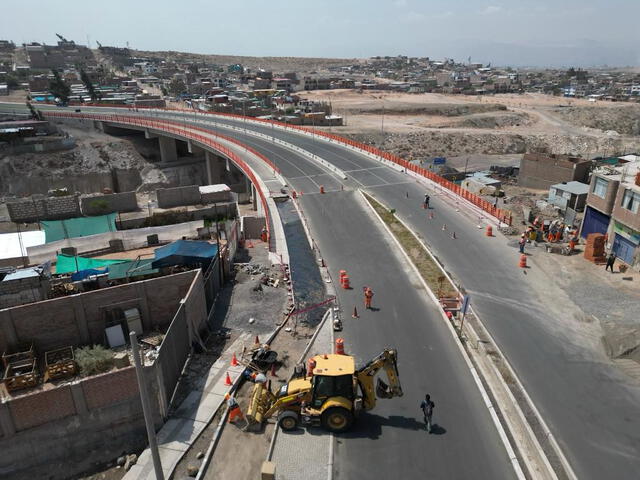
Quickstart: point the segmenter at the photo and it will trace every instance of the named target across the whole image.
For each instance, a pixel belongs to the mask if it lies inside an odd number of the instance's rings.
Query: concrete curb
[[[473,364],[458,335],[453,326],[439,306],[439,302],[435,295],[431,290],[417,268],[395,236],[370,203],[365,198],[363,193],[360,189],[361,199],[368,207],[384,229],[398,247],[399,250],[409,264],[431,299],[438,307],[441,318],[447,326],[473,378],[493,421],[496,428],[507,453],[515,473],[519,480],[527,479],[521,467],[514,450],[498,417],[476,369]]]

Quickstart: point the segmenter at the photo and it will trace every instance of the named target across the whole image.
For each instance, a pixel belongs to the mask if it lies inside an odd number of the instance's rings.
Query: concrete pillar
[[[158,136],[160,152],[162,162],[174,162],[178,160],[177,154],[176,141],[174,138],[162,136]]]
[[[207,151],[205,155],[207,171],[207,175],[208,185],[223,183],[225,165],[226,165],[225,159],[220,157],[213,153]]]
[[[251,194],[253,207],[254,211],[257,211],[258,209],[258,197],[256,189],[254,185],[251,185]]]
[[[145,331],[150,331],[154,328],[152,323],[152,319],[150,318],[147,293],[146,292],[146,282],[135,282],[136,288],[136,294],[139,301],[140,312],[142,324]],[[141,335],[143,332],[140,332]]]
[[[86,401],[80,380],[70,384],[70,388],[76,411],[76,414],[81,415],[85,415],[88,413],[88,409]]]
[[[75,321],[80,337],[82,343],[87,344],[93,341],[90,337],[88,326],[83,303],[80,296],[72,296],[73,314],[74,312]]]
[[[15,425],[8,404],[4,402],[0,402],[0,428],[5,438],[13,436],[16,432]]]

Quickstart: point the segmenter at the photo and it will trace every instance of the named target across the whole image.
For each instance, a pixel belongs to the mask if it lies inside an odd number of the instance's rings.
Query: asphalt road
[[[433,195],[431,203],[435,217],[431,222],[419,205],[426,189],[407,176],[366,157],[339,146],[301,135],[247,124],[246,127],[274,135],[319,156],[345,171],[353,184],[370,192],[397,211],[428,243],[447,267],[471,294],[474,307],[512,365],[561,446],[578,478],[603,478],[622,479],[637,478],[640,467],[640,387],[622,373],[602,355],[595,353],[558,325],[548,304],[557,301],[551,296],[543,296],[518,266],[516,249],[506,247],[505,242],[479,235],[475,220],[458,213],[450,202]],[[450,231],[456,231],[457,240],[451,240]],[[447,223],[447,231],[441,231],[442,223]]]
[[[626,479],[637,478],[640,467],[640,389],[603,357],[593,353],[559,327],[548,305],[555,298],[543,297],[516,266],[517,255],[501,241],[479,235],[474,221],[457,212],[448,201],[432,195],[435,219],[430,221],[418,205],[425,189],[404,175],[345,148],[293,133],[247,124],[246,128],[267,132],[318,155],[347,172],[352,184],[368,190],[399,213],[427,242],[449,269],[471,294],[474,307],[514,368],[563,449],[579,479]],[[336,220],[349,212],[344,205],[338,213],[319,224],[332,227],[333,239],[326,248],[332,249],[336,238],[342,239],[342,247],[356,244],[350,236],[338,237],[338,229],[360,238],[358,249],[373,252],[378,234],[372,233],[364,239],[359,236],[361,224],[352,232],[353,218],[337,229]],[[306,176],[291,166],[291,184],[315,187],[322,177]],[[383,286],[386,292],[401,279],[374,266],[373,275],[386,275],[388,280]],[[377,256],[367,255],[355,268],[364,270]],[[353,349],[366,348],[359,339],[373,332],[366,328],[367,333],[357,332],[358,340]],[[411,350],[411,359],[420,363],[424,352]],[[445,222],[449,231],[456,230],[456,241],[440,229]],[[394,458],[388,451],[379,451],[375,458]],[[312,211],[315,197],[305,197],[304,201]],[[383,301],[379,287],[375,299],[386,305],[388,301]],[[360,275],[369,283],[371,273],[364,271]],[[398,346],[402,363],[407,354]],[[341,248],[332,253],[339,260]],[[228,119],[216,119],[217,122],[235,122]],[[420,456],[410,455],[411,463]],[[325,175],[317,166],[317,175]],[[420,324],[414,318],[412,328]],[[351,324],[345,332],[350,334]],[[431,471],[422,469],[425,475]]]

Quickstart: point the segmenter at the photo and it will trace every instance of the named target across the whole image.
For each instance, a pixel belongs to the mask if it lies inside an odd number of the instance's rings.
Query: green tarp
[[[115,222],[117,213],[112,213],[107,215],[91,217],[82,217],[53,221],[41,221],[45,234],[46,244],[67,238],[73,238],[105,233],[111,231],[116,231],[116,227]]]
[[[56,266],[56,274],[72,273],[75,272],[90,269],[96,269],[127,262],[127,260],[116,260],[89,258],[75,256],[63,255],[59,254],[57,257]]]
[[[140,259],[132,261],[125,261],[125,262],[109,266],[109,271],[108,276],[109,280],[113,280],[125,278],[130,278],[158,273],[159,269],[153,269],[150,264],[154,261],[153,257],[148,259]]]

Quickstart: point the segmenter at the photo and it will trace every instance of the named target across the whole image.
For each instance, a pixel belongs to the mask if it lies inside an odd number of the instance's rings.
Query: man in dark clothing
[[[432,427],[432,419],[433,409],[435,406],[434,402],[430,399],[430,395],[428,393],[422,403],[421,401],[420,408],[422,409],[424,417],[424,421],[427,429],[429,433],[431,433]]]
[[[612,252],[611,251],[607,257],[605,270],[606,272],[609,268],[613,274],[613,269],[616,257],[614,253]]]
[[[425,194],[424,199],[424,203],[423,205],[425,209],[429,209],[430,196],[427,194]]]

